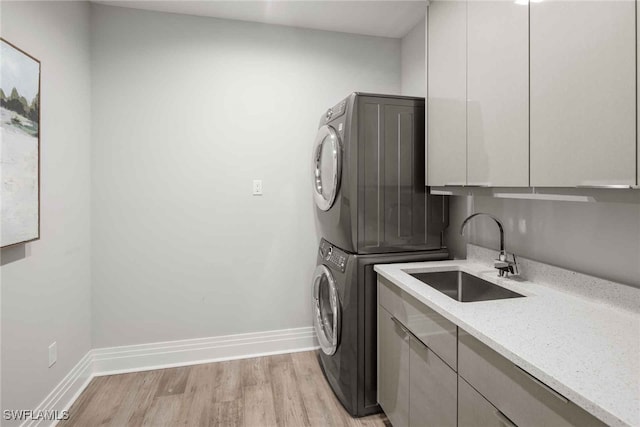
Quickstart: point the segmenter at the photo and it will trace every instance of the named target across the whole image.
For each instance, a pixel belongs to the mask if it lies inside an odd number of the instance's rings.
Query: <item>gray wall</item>
[[[2,409],[34,409],[91,347],[90,320],[90,98],[89,5],[85,2],[10,2],[2,1],[1,36],[41,60],[41,240],[2,250],[1,266],[1,333]],[[58,343],[58,362],[48,369],[48,345],[54,341]]]
[[[615,203],[611,202],[587,202],[532,200],[518,200],[487,197],[468,197],[456,196],[453,204],[451,226],[447,234],[447,243],[453,247],[456,256],[465,257],[464,240],[458,233],[461,222],[467,214],[474,212],[485,212],[493,214],[499,218],[505,227],[505,245],[508,251],[524,257],[640,288],[640,201]],[[490,248],[499,248],[497,226],[490,220],[478,217],[476,224],[470,228],[470,242]]]
[[[474,212],[485,212],[493,214],[501,219],[505,227],[505,244],[508,250],[524,257],[591,275],[633,286],[640,287],[640,189],[637,197],[620,197],[621,202],[583,202],[548,200],[521,200],[494,198],[487,196],[454,196],[450,198],[450,226],[445,235],[445,241],[453,255],[458,258],[466,258],[466,241],[490,248],[499,248],[497,228],[492,221],[482,218],[474,219],[474,224],[470,224],[465,237],[459,236],[459,228],[465,217]],[[404,94],[411,88],[425,87],[425,26],[419,25],[402,40],[402,86]],[[422,61],[415,61],[420,55],[422,49]]]
[[[311,192],[311,148],[321,113],[352,91],[400,92],[400,40],[396,40],[93,5],[92,10],[92,262],[94,347],[122,345],[308,326],[312,325],[310,280],[315,264],[317,241]],[[264,180],[264,196],[251,196],[252,179]]]
[[[424,97],[426,93],[425,55],[426,51],[425,46],[425,42],[426,30],[425,32],[426,19],[423,19],[406,35],[401,40],[401,90],[403,95]]]

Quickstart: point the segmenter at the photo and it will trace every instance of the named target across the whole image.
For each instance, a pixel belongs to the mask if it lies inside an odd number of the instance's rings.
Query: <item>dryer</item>
[[[320,235],[333,244],[350,253],[366,254],[438,249],[442,246],[442,232],[448,224],[448,203],[444,197],[429,195],[425,185],[425,100],[421,98],[359,93],[353,93],[322,114],[313,149],[313,190]]]

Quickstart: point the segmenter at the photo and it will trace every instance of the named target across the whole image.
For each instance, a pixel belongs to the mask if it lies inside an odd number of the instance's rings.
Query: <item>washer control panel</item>
[[[345,113],[346,107],[346,100],[343,100],[343,101],[333,107],[328,109],[325,116],[325,121],[328,122],[334,119],[339,117]]]
[[[321,243],[319,250],[321,256],[325,264],[329,267],[344,273],[346,269],[346,266],[348,254],[339,249],[334,246],[323,240]]]

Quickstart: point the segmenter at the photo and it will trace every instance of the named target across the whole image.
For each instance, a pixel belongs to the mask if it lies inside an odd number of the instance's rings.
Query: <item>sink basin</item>
[[[410,273],[409,274],[433,288],[455,300],[462,302],[469,302],[484,301],[524,297],[524,296],[512,291],[461,271],[446,271],[442,272]]]

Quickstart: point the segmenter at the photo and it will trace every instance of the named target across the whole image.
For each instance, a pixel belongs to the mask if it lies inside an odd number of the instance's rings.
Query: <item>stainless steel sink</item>
[[[523,295],[517,293],[461,271],[443,271],[445,272],[408,273],[414,277],[451,298],[461,302],[470,302],[494,300],[523,297]]]

